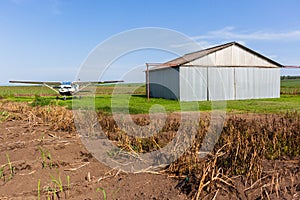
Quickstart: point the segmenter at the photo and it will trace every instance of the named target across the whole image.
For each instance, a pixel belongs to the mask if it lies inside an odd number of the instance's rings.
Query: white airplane
[[[34,84],[43,85],[49,88],[54,91],[63,96],[64,100],[66,100],[66,96],[72,96],[74,95],[83,89],[92,84],[107,84],[112,83],[125,82],[122,80],[102,81],[76,81],[70,82],[50,81],[27,81],[11,80],[13,81],[9,81],[9,83],[15,83],[30,84]]]

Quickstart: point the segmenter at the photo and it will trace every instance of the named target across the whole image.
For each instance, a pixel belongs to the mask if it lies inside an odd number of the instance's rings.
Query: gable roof
[[[240,44],[236,42],[232,42],[228,43],[209,48],[202,50],[186,54],[182,56],[167,62],[163,63],[156,67],[152,68],[152,70],[170,67],[175,67],[186,64],[195,60],[203,57],[210,54],[221,50],[230,46],[236,45],[237,46],[252,54],[253,54],[279,67],[283,67],[282,65],[270,59],[255,51]]]

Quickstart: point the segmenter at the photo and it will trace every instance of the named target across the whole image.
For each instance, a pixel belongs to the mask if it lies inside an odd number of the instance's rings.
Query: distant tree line
[[[281,80],[292,79],[300,79],[300,76],[292,76],[288,75],[286,76],[281,76]]]

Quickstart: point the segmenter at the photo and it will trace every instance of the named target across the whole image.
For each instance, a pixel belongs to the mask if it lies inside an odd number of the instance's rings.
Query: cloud
[[[216,45],[208,41],[204,40],[200,40],[196,42],[200,45],[200,47],[204,49],[209,48],[214,46]]]
[[[212,39],[241,40],[286,40],[291,41],[300,40],[300,30],[296,30],[284,32],[271,32],[259,31],[253,32],[243,33],[236,31],[235,27],[226,27],[219,30],[217,30],[211,31],[206,34],[192,37],[192,39],[196,40],[197,41],[199,40]]]
[[[190,53],[190,51],[200,51],[198,50],[209,48],[217,45],[219,44],[208,42],[210,41],[204,40],[196,40],[192,38],[194,41],[195,42],[185,43],[177,44],[173,44],[169,47],[174,48],[188,48],[189,52],[185,52],[187,53]],[[196,43],[199,45],[194,47],[196,47],[196,49],[190,48],[191,46],[195,44]]]
[[[238,31],[235,27],[231,26],[228,26],[221,29],[217,30],[210,31],[202,35],[195,36],[191,37],[191,39],[198,43],[201,48],[203,49],[211,47],[220,44],[222,44],[230,42],[235,41],[243,45],[251,41],[259,40],[274,41],[299,41],[300,39],[300,30],[296,30],[281,32],[270,32],[262,31],[248,32],[244,32]],[[188,43],[184,44],[177,44],[173,46],[175,46],[179,48],[183,48],[189,45]]]

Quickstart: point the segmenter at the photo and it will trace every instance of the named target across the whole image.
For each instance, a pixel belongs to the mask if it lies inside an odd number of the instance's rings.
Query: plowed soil
[[[33,126],[25,121],[19,120],[15,121],[0,122],[0,166],[8,163],[7,155],[13,168],[13,176],[11,177],[10,169],[8,165],[4,167],[4,175],[0,181],[0,199],[37,199],[39,189],[41,199],[104,199],[103,189],[109,199],[186,199],[185,195],[180,193],[175,187],[178,181],[167,176],[167,175],[144,173],[140,174],[129,174],[109,168],[99,162],[89,154],[82,144],[76,133],[72,133],[59,131],[54,132],[49,130],[49,126],[41,124]],[[63,192],[58,192],[54,194],[50,188],[59,190],[59,186],[53,181],[61,179],[63,187]],[[47,158],[50,153],[50,158],[43,159],[42,150]],[[40,180],[40,187],[37,186]],[[69,175],[69,184],[67,179]]]
[[[185,187],[176,187],[184,178],[176,178],[164,173],[127,173],[110,168],[101,163],[92,156],[84,147],[77,133],[72,129],[64,131],[60,130],[53,130],[53,122],[38,122],[32,123],[31,118],[16,118],[0,119],[0,200],[5,199],[98,199],[169,199],[191,199],[185,191]],[[205,199],[261,199],[262,195],[268,199],[300,199],[300,160],[296,158],[293,160],[264,160],[263,167],[263,177],[256,182],[245,184],[244,176],[229,177],[233,185],[227,188],[225,188],[231,184],[225,183]],[[31,115],[23,111],[14,111],[16,115]],[[259,117],[259,115],[248,115],[244,118],[254,118]],[[198,184],[193,186],[198,189]]]

